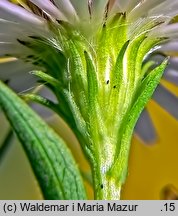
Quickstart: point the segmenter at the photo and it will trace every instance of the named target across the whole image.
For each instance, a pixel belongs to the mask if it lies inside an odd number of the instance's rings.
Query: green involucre
[[[32,45],[27,44],[40,58],[46,60],[39,63],[44,69],[44,73],[40,72],[35,73],[39,78],[43,80],[45,85],[53,91],[58,101],[55,107],[51,104],[51,108],[57,112],[68,124],[72,129],[77,137],[86,155],[89,159],[92,169],[94,182],[95,198],[100,199],[118,199],[120,195],[121,186],[125,180],[127,169],[128,157],[130,146],[130,141],[134,127],[139,116],[146,103],[151,96],[158,83],[166,65],[165,62],[149,73],[149,67],[151,63],[143,65],[143,63],[150,50],[161,42],[162,38],[154,38],[149,35],[149,31],[157,24],[154,20],[147,25],[137,29],[133,34],[129,30],[129,24],[126,15],[121,13],[108,20],[98,27],[98,31],[93,34],[86,36],[65,22],[61,22],[56,25],[51,26],[55,36],[51,38],[31,41]],[[45,105],[45,100],[33,97],[34,99]],[[46,100],[48,108],[50,106]],[[49,46],[49,52],[47,51]]]

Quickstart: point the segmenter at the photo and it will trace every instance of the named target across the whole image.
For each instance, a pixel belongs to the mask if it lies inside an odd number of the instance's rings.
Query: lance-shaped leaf
[[[82,179],[80,173],[71,153],[63,141],[42,119],[20,98],[11,90],[3,83],[0,80],[0,106],[4,112],[17,135],[22,144],[27,155],[29,159],[34,172],[36,176],[42,191],[45,199],[86,199],[85,191]]]

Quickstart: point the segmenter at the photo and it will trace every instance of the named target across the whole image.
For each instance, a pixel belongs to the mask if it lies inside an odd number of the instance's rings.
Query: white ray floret
[[[140,0],[129,0],[129,4],[127,6],[127,11],[130,12],[132,10],[139,4]]]
[[[170,52],[170,51],[174,52],[178,52],[178,40],[173,40],[169,42],[164,44],[165,45],[161,46],[160,51],[166,52],[166,51]]]
[[[153,0],[147,1],[149,0],[142,0],[144,1],[140,1],[140,3],[130,12],[129,16],[131,20],[134,19],[134,20],[138,18],[143,16],[146,17],[148,12],[153,8],[158,5],[162,3],[165,0]]]
[[[81,21],[85,21],[85,22],[90,20],[90,16],[88,8],[88,0],[83,0],[79,2],[79,0],[70,0],[77,14]]]
[[[148,14],[151,15],[157,16],[161,14],[162,15],[164,15],[172,17],[178,14],[178,1],[174,0],[170,1],[171,0],[165,0],[160,3],[162,4],[156,5],[158,6],[152,8],[149,12]]]
[[[95,1],[90,1],[91,3],[90,2],[91,8],[91,14],[92,18],[96,21],[95,19],[97,19],[100,23],[103,19],[103,17],[108,1],[109,0],[93,0]]]
[[[18,6],[5,0],[1,0],[0,3],[0,18],[3,19],[10,21],[17,22],[24,25],[29,25],[29,29],[30,27],[33,28],[35,26],[40,26],[44,25],[44,23],[42,19],[34,14],[29,12],[21,7]]]
[[[129,0],[116,0],[115,3],[117,5],[118,5],[122,12],[128,11],[127,10],[129,2]]]
[[[66,17],[62,13],[58,8],[54,6],[54,5],[51,1],[47,0],[42,0],[44,1],[38,0],[29,0],[44,11],[48,14],[55,18],[59,20],[63,20],[67,21]]]
[[[59,9],[60,7],[61,12],[68,18],[68,20],[72,22],[72,23],[76,21],[78,18],[77,19],[77,14],[73,6],[70,1],[71,0],[54,0],[54,2]]]
[[[171,39],[178,39],[178,23],[174,23],[176,24],[166,25],[168,26],[162,25],[164,26],[159,27],[154,31],[152,35],[164,37],[167,37]]]

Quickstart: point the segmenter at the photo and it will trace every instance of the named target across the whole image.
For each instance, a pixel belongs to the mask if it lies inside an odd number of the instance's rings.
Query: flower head
[[[171,1],[167,0],[161,1],[141,1],[137,0],[133,1],[111,0],[86,0],[82,1],[72,0],[57,0],[51,1],[47,0],[43,1],[38,0],[24,1],[19,1],[20,7],[7,1],[3,0],[0,3],[1,18],[0,23],[0,48],[1,56],[8,56],[17,57],[12,59],[10,63],[5,63],[0,66],[2,71],[7,70],[7,73],[1,73],[1,78],[5,80],[10,80],[9,83],[19,91],[30,88],[36,79],[24,71],[31,71],[35,69],[41,69],[50,73],[57,71],[59,77],[65,76],[63,72],[59,75],[61,64],[61,55],[65,53],[69,62],[70,56],[70,46],[75,46],[80,43],[81,49],[86,50],[90,53],[93,59],[97,63],[98,74],[101,84],[110,82],[110,71],[115,63],[119,51],[125,42],[142,36],[147,38],[145,44],[152,39],[154,43],[145,50],[144,55],[151,52],[158,48],[157,42],[163,42],[176,39],[178,32],[176,31],[178,23],[171,24],[172,18],[177,14],[178,4],[176,1]],[[149,127],[151,131],[144,136],[144,130],[140,135],[145,140],[155,137],[153,130],[149,125],[150,120],[146,117],[147,121],[143,120],[142,123],[137,125],[138,133],[142,131],[140,128]],[[70,38],[75,43],[66,46],[64,42]],[[25,77],[28,81],[17,86],[17,83]],[[170,49],[171,44],[176,42],[171,42],[170,46],[166,45],[162,49]],[[162,38],[162,40],[155,41],[155,38]],[[146,126],[142,127],[143,123]]]

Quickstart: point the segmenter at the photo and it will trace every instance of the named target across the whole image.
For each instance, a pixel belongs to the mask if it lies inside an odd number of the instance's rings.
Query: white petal
[[[147,110],[145,109],[144,109],[140,116],[136,125],[134,131],[139,138],[146,144],[153,144],[156,140],[157,136],[156,135],[156,131],[154,127],[153,123]]]
[[[18,23],[13,22],[1,19],[0,20],[0,33],[7,34],[8,34],[15,38],[19,37],[20,38],[25,38],[25,37],[33,35],[45,37],[49,36],[50,32],[48,30],[46,25],[46,28],[37,26],[36,25],[32,28],[31,26],[27,25],[22,25]]]
[[[3,56],[9,55],[12,56],[25,56],[29,54],[31,54],[30,50],[24,46],[18,43],[19,42],[13,43],[15,42],[11,43],[8,43],[8,42],[6,43],[0,43],[0,57]]]
[[[134,8],[129,15],[129,17],[131,21],[137,19],[139,17],[143,16],[147,16],[147,13],[156,6],[162,3],[165,0],[144,0],[146,1],[142,1],[137,5],[138,6]]]
[[[8,85],[16,91],[19,92],[26,90],[29,88],[30,88],[35,85],[36,81],[36,78],[30,74],[28,73],[36,68],[32,64],[26,63],[20,60],[16,59],[12,59],[12,61],[9,61],[4,63],[0,63],[0,79],[4,81],[8,80]]]
[[[169,61],[169,64],[166,69],[164,73],[163,78],[176,85],[178,85],[178,57],[171,57]],[[178,47],[178,44],[177,45]]]
[[[118,5],[122,12],[126,12],[128,7],[129,3],[130,0],[116,0],[115,4]]]
[[[2,56],[12,54],[17,53],[18,47],[18,46],[12,43],[0,43],[0,56]]]
[[[23,61],[16,59],[11,59],[13,60],[8,62],[2,63],[0,63],[0,79],[4,80],[9,79],[13,76],[20,75],[25,71],[30,71],[35,67],[30,64],[24,63]]]
[[[76,12],[74,8],[69,0],[53,0],[54,2],[60,10],[67,18],[68,19],[71,21],[76,21],[74,20],[78,17],[77,16]]]
[[[178,2],[174,0],[173,1],[167,0],[163,2],[162,3],[151,10],[150,9],[149,15],[151,15],[156,16],[162,14],[160,15],[166,16],[170,16],[172,17],[178,14]]]
[[[113,0],[112,2],[112,6],[110,3],[110,14],[112,14],[120,12],[121,10],[119,6],[118,1]]]
[[[55,7],[55,5],[50,2],[52,1],[46,0],[29,0],[44,11],[48,14],[55,18],[56,19],[62,20],[66,20],[66,17],[61,13],[59,9]]]
[[[178,111],[177,113],[178,107],[178,97],[171,93],[168,89],[161,85],[159,85],[153,95],[153,99],[164,109],[175,118],[178,119]]]
[[[130,0],[128,6],[127,7],[127,11],[131,11],[133,9],[139,4],[140,0]]]
[[[26,31],[25,27],[23,30],[23,36],[22,33],[22,26],[16,23],[5,21],[6,20],[2,21],[0,19],[0,34],[5,34],[15,38],[16,40],[17,36],[22,36],[24,37],[30,34],[30,32]],[[32,35],[32,32],[31,33]]]
[[[0,43],[5,42],[13,42],[15,38],[13,38],[15,37],[9,34],[1,34],[0,32]]]
[[[164,77],[163,78],[172,83],[176,85],[178,85],[178,70],[171,69],[167,69],[164,74]]]
[[[20,93],[25,91],[26,92],[32,89],[36,86],[37,79],[35,77],[28,73],[29,71],[29,70],[28,70],[24,68],[23,68],[21,72],[21,74],[15,75],[12,76],[8,84],[9,84],[10,87],[16,91]],[[33,69],[35,68],[32,68],[31,67],[30,72]]]
[[[27,28],[23,27],[23,35],[22,32],[22,26],[20,24],[4,20],[1,20],[0,18],[0,42],[4,42],[9,41],[10,37],[12,40],[10,41],[16,41],[17,38],[21,38],[22,39],[23,37],[24,41],[26,39],[30,39],[27,37],[34,34],[32,33],[36,33],[32,31],[34,30],[32,29],[33,30],[25,29]]]
[[[93,0],[93,2],[91,2],[91,15],[95,25],[97,23],[95,22],[100,23],[104,20],[103,19],[105,14],[105,10],[108,2],[108,0]]]
[[[46,108],[48,107],[43,106],[38,103],[32,103],[34,102],[30,103],[31,108],[37,112],[39,116],[42,116],[40,117],[45,118],[46,122],[48,118],[52,118],[50,117],[54,115],[54,114],[51,109]]]
[[[172,24],[164,26],[162,27],[156,29],[158,30],[155,30],[158,35],[165,37],[177,38],[178,36],[178,23],[174,23],[176,24]]]
[[[21,7],[4,0],[1,0],[0,3],[0,18],[15,22],[18,22],[26,25],[30,25],[31,27],[35,25],[39,25],[39,26],[43,25],[43,20],[33,14],[27,11]]]
[[[91,18],[90,17],[88,6],[88,0],[70,0],[79,18],[85,21],[87,21]]]
[[[19,31],[18,27],[19,27],[16,23],[8,22],[4,20],[2,20],[4,21],[0,20],[0,34],[4,33],[2,34],[8,34],[15,35],[17,31]]]
[[[174,23],[176,24],[172,24],[165,27],[166,28],[163,27],[162,31],[163,35],[173,38],[173,37],[177,38],[178,34],[178,23]]]
[[[134,37],[137,35],[141,34],[145,32],[152,32],[148,34],[150,35],[154,33],[153,32],[156,32],[158,27],[156,29],[156,27],[150,31],[150,29],[153,25],[153,23],[162,23],[160,22],[165,21],[165,19],[161,17],[148,17],[144,18],[140,18],[138,19],[134,22],[133,23],[130,19],[130,22],[128,34],[129,36]]]
[[[178,41],[172,41],[170,42],[165,44],[161,46],[160,51],[169,51],[167,52],[173,51],[171,52],[176,51],[177,53],[178,49]]]
[[[178,73],[178,57],[171,57],[169,63],[170,61],[169,67],[168,65],[168,69],[171,68],[173,68],[177,70],[177,75]],[[177,44],[177,50],[178,48],[178,42]]]

